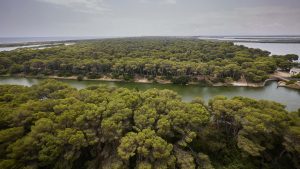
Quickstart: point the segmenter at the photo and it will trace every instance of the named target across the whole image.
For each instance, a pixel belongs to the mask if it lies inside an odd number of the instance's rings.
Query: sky
[[[0,0],[0,37],[36,37],[61,36],[65,37],[70,36],[196,36],[200,35],[204,36],[211,35],[300,35],[300,0]]]

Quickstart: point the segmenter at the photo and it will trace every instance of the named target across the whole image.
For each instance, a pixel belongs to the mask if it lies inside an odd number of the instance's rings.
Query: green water
[[[300,91],[281,87],[277,88],[277,82],[272,82],[268,83],[265,87],[260,88],[240,87],[203,87],[195,85],[189,85],[185,86],[169,84],[148,84],[125,82],[117,82],[95,81],[88,81],[66,80],[59,80],[71,85],[72,86],[81,89],[93,85],[107,85],[113,87],[122,87],[131,89],[146,90],[152,88],[163,89],[167,89],[175,91],[181,96],[184,101],[190,101],[194,98],[198,96],[202,97],[206,101],[215,96],[219,95],[223,95],[228,97],[241,96],[253,98],[257,99],[261,99],[272,100],[283,104],[287,106],[287,110],[292,111],[297,110],[300,106]],[[39,83],[41,79],[28,78],[14,77],[0,77],[0,84],[14,84],[28,86]]]

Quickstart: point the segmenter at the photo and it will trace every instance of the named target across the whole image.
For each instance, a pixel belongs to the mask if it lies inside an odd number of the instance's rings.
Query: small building
[[[290,68],[290,73],[291,75],[295,75],[300,74],[300,68],[292,68],[291,70]]]

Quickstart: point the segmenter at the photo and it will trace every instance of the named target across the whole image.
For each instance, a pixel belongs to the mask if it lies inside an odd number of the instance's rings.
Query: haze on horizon
[[[294,0],[209,0],[211,1],[203,0],[0,0],[0,37],[61,36],[184,36],[207,35],[300,35],[300,0]]]

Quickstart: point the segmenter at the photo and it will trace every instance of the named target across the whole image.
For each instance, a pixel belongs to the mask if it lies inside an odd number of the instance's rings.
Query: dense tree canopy
[[[284,106],[278,103],[262,100],[258,101],[249,98],[237,97],[231,99],[221,96],[211,99],[207,106],[199,97],[189,103],[183,102],[174,91],[151,89],[143,92],[121,88],[111,88],[104,86],[95,86],[84,89],[78,90],[58,81],[46,80],[39,84],[31,87],[27,87],[11,85],[0,85],[0,169],[19,168],[33,169],[38,168],[77,169],[81,168],[98,169],[114,168],[119,169],[133,168],[146,169],[174,168],[183,169],[203,169],[224,168],[228,169],[279,168],[300,168],[300,112],[287,112]]]
[[[78,42],[77,44],[69,46],[58,46],[41,50],[33,49],[23,49],[7,52],[0,52],[0,74],[15,74],[36,75],[41,76],[48,75],[69,76],[74,75],[82,79],[83,76],[90,78],[98,78],[104,76],[121,79],[130,80],[137,76],[152,79],[157,78],[171,80],[175,83],[186,83],[190,81],[226,82],[243,78],[250,82],[262,82],[267,78],[269,74],[275,71],[277,67],[286,70],[290,69],[293,65],[292,60],[298,57],[296,55],[276,56],[271,57],[269,52],[235,45],[230,42],[213,42],[194,39],[158,38],[122,38],[120,39],[107,39],[94,41]]]

